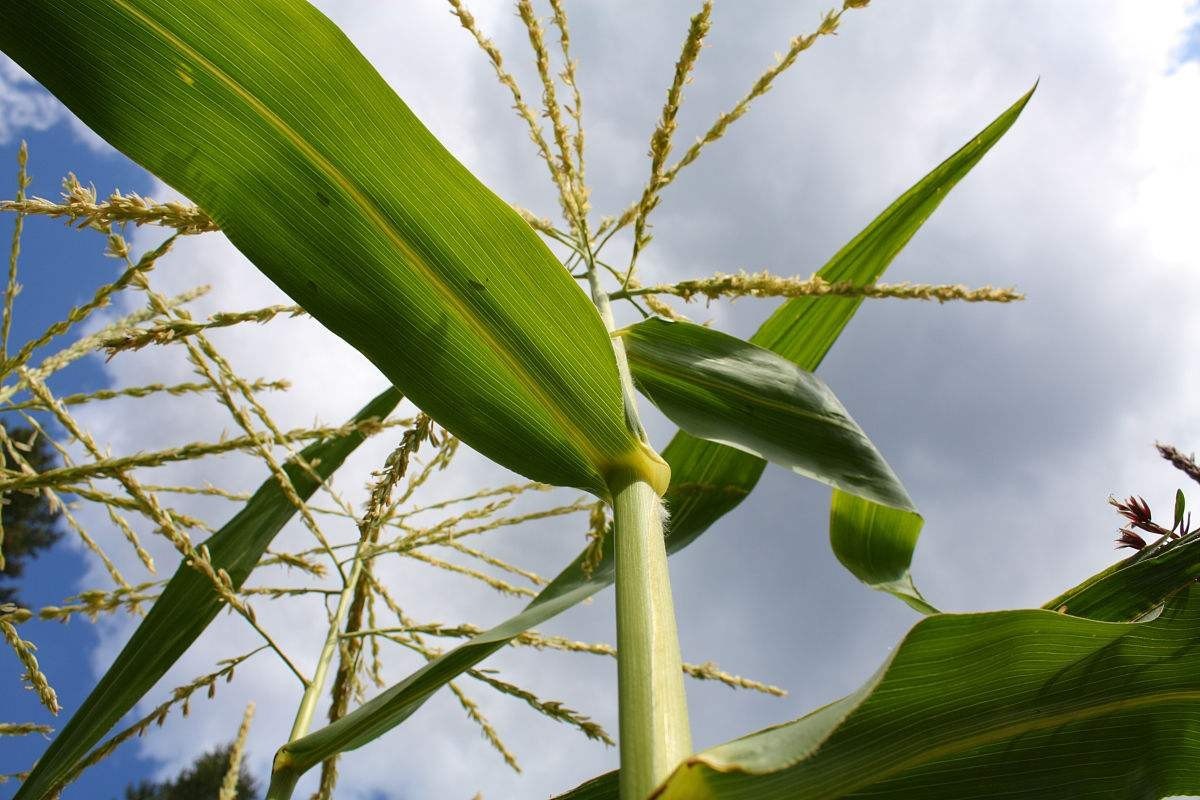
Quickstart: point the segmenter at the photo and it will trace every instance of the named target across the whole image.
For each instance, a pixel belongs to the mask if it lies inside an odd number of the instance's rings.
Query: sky
[[[1116,559],[1111,495],[1142,494],[1165,516],[1176,487],[1200,499],[1153,450],[1157,440],[1191,451],[1200,443],[1192,343],[1200,333],[1195,186],[1200,185],[1200,12],[1190,1],[877,2],[808,51],[765,97],[666,192],[653,220],[654,242],[638,262],[646,278],[673,280],[741,268],[807,276],[910,185],[1038,81],[1038,91],[1017,124],[953,193],[888,271],[888,279],[1017,286],[1028,300],[1008,306],[866,302],[819,371],[897,471],[927,520],[912,572],[927,597],[944,610],[1037,606]],[[698,748],[798,716],[860,685],[917,617],[901,603],[861,586],[832,559],[826,539],[828,489],[772,467],[750,499],[671,563],[683,656],[790,689],[783,700],[691,682],[688,696]],[[438,1],[397,4],[345,0],[320,3],[449,149],[501,196],[547,217],[556,207],[542,167],[480,51]],[[587,741],[505,699],[470,688],[526,769],[514,776],[443,691],[400,729],[345,758],[339,798],[546,797],[616,765],[616,751]],[[583,96],[594,209],[612,214],[637,196],[648,172],[646,149],[694,3],[643,3],[568,4]],[[260,777],[289,726],[298,695],[282,668],[265,660],[247,665],[220,694],[88,773],[64,798],[117,796],[130,776],[171,775],[203,749],[231,739],[245,701],[258,701],[248,764]],[[380,374],[315,323],[301,319],[215,336],[245,375],[290,378],[295,388],[268,399],[284,425],[342,421],[384,384]],[[50,197],[69,169],[98,187],[169,197],[169,189],[101,142],[9,63],[0,62],[0,164],[13,162],[19,138],[29,140],[35,193]],[[816,27],[824,2],[720,4],[680,117],[677,142],[688,143],[743,92],[793,36]],[[116,271],[97,236],[68,233],[58,222],[28,221],[15,337],[34,334]],[[229,421],[211,402],[144,401],[83,407],[80,417],[114,453],[169,445],[219,433]],[[218,235],[186,240],[156,272],[164,292],[212,283],[195,313],[255,307],[285,300]],[[507,650],[485,664],[616,729],[614,662],[599,658]],[[134,620],[29,626],[69,713],[118,651]],[[384,576],[416,616],[496,623],[520,607],[409,566]],[[60,391],[192,378],[182,358],[168,348],[84,362],[55,386]],[[498,552],[552,574],[582,546],[584,521],[538,523],[494,543]],[[104,583],[103,574],[66,544],[32,566],[25,594],[34,606]],[[222,617],[166,678],[143,712],[175,686],[255,642],[238,621]],[[530,97],[538,95],[522,27],[506,3],[475,3],[480,25],[494,38]],[[259,617],[310,665],[322,636],[319,606],[263,606]],[[542,628],[578,639],[612,641],[613,600],[609,591]],[[261,466],[247,459],[223,458],[176,468],[167,477],[250,489],[262,479]],[[775,306],[767,300],[684,307],[692,318],[747,337]],[[352,498],[391,446],[382,437],[363,447],[337,482]],[[437,492],[510,478],[480,458],[470,457]],[[0,685],[4,718],[35,714],[35,706],[14,678]],[[0,773],[24,768],[42,746],[35,740],[4,747]],[[146,228],[130,236],[139,249],[155,245],[164,233]],[[650,432],[663,445],[673,429],[651,411]],[[86,520],[108,542],[119,536],[96,515]],[[388,675],[398,680],[417,664],[397,658]],[[218,515],[229,509],[210,503],[181,508]],[[0,653],[0,675],[16,675],[10,656]],[[171,548],[158,542],[154,554],[169,565]]]

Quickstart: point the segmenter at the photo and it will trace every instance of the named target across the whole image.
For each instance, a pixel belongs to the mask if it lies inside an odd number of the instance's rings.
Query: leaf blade
[[[366,355],[413,401],[477,451],[533,479],[606,493],[605,476],[622,465],[647,474],[661,472],[625,425],[614,354],[593,305],[527,224],[447,152],[338,29],[304,0],[272,0],[246,5],[199,0],[184,7],[166,0],[83,0],[68,7],[47,0],[0,9],[0,47],[107,140],[205,208],[239,250],[319,321]]]
[[[889,507],[835,488],[830,504],[830,543],[836,558],[854,575],[871,588],[891,594],[922,614],[936,613],[937,609],[927,602],[915,585],[909,571],[914,550],[923,525],[923,518],[913,510]]]
[[[1200,618],[1200,588],[1191,585],[1154,622],[1112,624],[1036,610],[931,616],[916,624],[881,670],[856,692],[798,720],[743,737],[689,758],[653,796],[659,800],[698,800],[878,798],[1058,798],[1159,797],[1200,792],[1200,742],[1188,734],[1200,721],[1200,652],[1195,647],[1195,627]],[[562,796],[562,800],[616,800],[612,772]]]
[[[54,788],[80,759],[142,698],[203,632],[225,605],[207,579],[189,565],[181,563],[157,600],[108,670],[45,752],[13,799],[39,798]],[[273,476],[267,479],[234,517],[206,541],[213,568],[226,570],[236,590],[243,584],[275,536],[297,512]],[[310,444],[298,455],[323,479],[329,478],[366,437],[357,430],[340,437]],[[390,387],[374,398],[353,418],[354,422],[385,418],[401,400],[400,392]],[[282,465],[300,498],[307,499],[318,489],[317,481],[293,459]]]
[[[1035,91],[1036,85],[968,142],[899,197],[826,263],[817,274],[830,282],[848,281],[863,286],[879,279],[897,255],[946,196],[1012,126]],[[679,432],[661,453],[673,470],[673,486],[690,487],[684,491],[669,490],[666,499],[674,520],[684,522],[690,530],[704,530],[738,505],[755,487],[765,464],[758,458]],[[862,298],[799,297],[783,303],[748,341],[789,359],[804,370],[815,371],[862,302]],[[713,487],[711,494],[691,487]]]
[[[1110,622],[1132,622],[1153,613],[1169,596],[1200,576],[1200,530],[1160,548],[1147,548],[1115,564],[1047,602],[1042,608],[1065,614]]]
[[[625,345],[636,386],[665,414],[689,434],[742,450],[844,491],[896,509],[916,509],[894,472],[827,385],[816,376],[768,350],[707,327],[653,317],[618,332]]]

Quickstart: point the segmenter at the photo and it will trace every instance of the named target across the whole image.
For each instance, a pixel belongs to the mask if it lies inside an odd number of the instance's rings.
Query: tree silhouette
[[[61,514],[52,508],[44,494],[16,491],[0,494],[0,521],[3,527],[3,539],[0,548],[5,563],[0,575],[0,581],[11,583],[21,576],[27,560],[55,543],[63,535],[59,526]],[[9,444],[34,471],[42,472],[58,466],[57,453],[46,440],[29,427],[19,426],[9,427],[1,421]],[[0,602],[18,602],[16,587],[0,585]],[[5,448],[0,450],[5,464],[12,466],[16,459],[11,451]]]
[[[174,778],[161,782],[144,781],[129,785],[125,791],[125,800],[216,800],[229,765],[231,746],[227,745],[203,754]],[[242,765],[239,774],[236,791],[236,800],[256,800],[258,793],[257,783]]]

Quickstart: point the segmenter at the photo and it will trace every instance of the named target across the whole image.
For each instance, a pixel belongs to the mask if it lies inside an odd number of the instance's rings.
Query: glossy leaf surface
[[[934,613],[938,610],[928,603],[916,587],[909,571],[914,550],[923,525],[923,518],[914,511],[884,505],[835,489],[832,496],[830,512],[830,541],[835,555],[848,570],[868,586],[893,595],[921,613]]]
[[[1043,608],[1070,615],[1111,622],[1133,621],[1154,613],[1167,596],[1200,576],[1200,530],[1162,546],[1151,546],[1123,560],[1046,603]]]
[[[637,387],[671,420],[693,436],[732,446],[859,497],[894,508],[913,510],[912,501],[889,465],[827,385],[816,376],[775,353],[713,329],[688,322],[651,318],[620,331]]]
[[[876,281],[947,195],[1016,121],[1032,94],[1032,89],[956,152],[897,199],[816,273],[828,281],[868,284]],[[672,469],[672,484],[666,497],[674,523],[692,531],[702,531],[738,505],[756,485],[766,464],[754,456],[680,432],[662,452]],[[803,369],[814,372],[862,302],[861,298],[801,297],[785,301],[752,337],[749,342],[781,355]],[[890,525],[880,529],[835,528],[832,535],[835,554],[855,574],[873,586],[874,580],[862,577],[883,571],[900,576],[891,580],[908,581],[907,571],[921,519],[915,515],[908,519],[900,536]],[[859,561],[869,542],[884,540],[891,559],[886,565],[875,559]],[[886,516],[859,515],[866,522],[883,522]]]
[[[665,488],[666,472],[627,429],[613,351],[597,311],[543,242],[520,217],[461,165],[424,126],[338,28],[305,0],[257,0],[253,2],[146,0],[31,0],[0,5],[0,47],[102,137],[204,208],[239,250],[314,317],[369,358],[410,399],[469,445],[505,466],[536,480],[607,494],[606,475],[627,465]]]

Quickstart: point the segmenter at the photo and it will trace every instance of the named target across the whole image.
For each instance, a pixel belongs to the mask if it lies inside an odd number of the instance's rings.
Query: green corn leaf
[[[341,719],[281,748],[272,782],[289,783],[326,757],[366,744],[406,720],[439,688],[508,644],[513,637],[553,617],[612,584],[615,576],[611,545],[591,571],[585,570],[586,556],[580,553],[523,611],[434,660]],[[673,471],[666,499],[672,513],[665,540],[669,555],[691,544],[718,519],[737,506],[754,487],[767,462],[753,455],[679,432],[661,454]],[[900,197],[818,273],[825,279],[870,283],[880,276],[897,253],[948,192],[1013,124],[1033,92],[1027,94],[950,158]],[[783,355],[803,369],[814,370],[860,305],[859,298],[796,298],[784,304],[751,342]],[[845,539],[871,540],[877,529],[846,528]],[[879,575],[886,570],[867,560],[867,575]],[[881,542],[893,539],[879,517]],[[919,597],[913,589],[906,602]],[[915,543],[915,530],[905,532]],[[894,577],[895,588],[904,588]]]
[[[859,497],[893,508],[915,510],[912,501],[888,464],[824,381],[771,351],[710,328],[686,322],[652,318],[620,330],[636,386],[671,420],[693,436],[734,447]]]
[[[1031,97],[1036,85],[954,154],[905,192],[831,259],[817,274],[829,281],[868,284],[877,280],[946,196],[1012,126]],[[698,534],[738,505],[756,485],[766,463],[756,457],[679,431],[662,453],[672,470],[672,483],[666,498],[674,524]],[[833,515],[830,538],[838,559],[867,584],[892,592],[922,611],[924,602],[911,586],[908,569],[922,521],[915,513],[905,517],[864,509],[861,513]],[[807,371],[815,371],[862,302],[862,298],[798,297],[783,303],[750,339],[751,343],[779,354]],[[882,582],[871,576],[891,575]],[[851,527],[850,522],[871,527]]]
[[[775,353],[714,330],[684,322],[650,319],[620,331],[636,385],[673,421],[692,436],[734,447],[835,487],[830,516],[830,539],[837,558],[857,577],[874,588],[891,593],[924,614],[936,611],[918,592],[908,571],[923,521],[893,471],[830,390],[820,379]]]
[[[1178,530],[1182,533],[1182,526],[1184,521],[1184,517],[1186,509],[1186,500],[1182,490],[1177,489],[1174,507],[1174,521],[1173,530]]]
[[[1038,610],[931,616],[916,624],[876,675],[857,691],[798,720],[737,739],[688,758],[653,796],[657,800],[832,800],[836,798],[908,799],[1021,798],[1028,800],[1151,798],[1200,793],[1200,740],[1193,733],[1200,724],[1200,649],[1195,646],[1200,618],[1200,588],[1191,583],[1171,599],[1159,618],[1146,623],[1109,623]],[[563,796],[561,800],[617,800],[616,774],[610,772]]]
[[[531,479],[607,494],[606,475],[627,466],[665,490],[666,468],[627,428],[613,350],[595,308],[538,236],[511,208],[476,179],[439,143],[338,28],[305,0],[189,0],[28,0],[0,5],[0,47],[107,141],[203,207],[242,253],[314,317],[369,358],[406,396],[471,447]]]
[[[79,761],[157,682],[203,632],[225,605],[207,578],[185,563],[180,565],[140,625],[101,680],[50,745],[13,800],[36,800],[52,792]],[[241,587],[279,531],[297,512],[274,477],[265,481],[243,507],[228,523],[205,541],[213,568],[226,570],[235,589]],[[329,478],[366,437],[357,431],[308,445],[299,454],[323,480]],[[401,400],[400,392],[390,387],[367,404],[352,420],[356,422],[385,418]],[[300,498],[307,499],[318,489],[318,482],[291,459],[283,467]]]
[[[891,594],[923,614],[936,613],[936,609],[927,602],[916,587],[909,571],[912,557],[923,523],[922,517],[914,511],[886,506],[835,488],[832,496],[830,512],[830,540],[835,555],[848,570],[871,588]]]
[[[1200,531],[1156,550],[1148,548],[1101,572],[1043,605],[1043,609],[1099,622],[1128,623],[1146,619],[1162,608],[1170,597],[1193,586],[1200,573]],[[609,773],[583,784],[562,800],[598,800],[615,797],[616,773]],[[853,695],[809,715],[810,719],[823,711],[845,708],[853,699]]]
[[[1200,577],[1200,530],[1181,538],[1158,546],[1150,546],[1105,570],[1046,603],[1043,608],[1061,613],[1108,622],[1126,622],[1138,620],[1154,613],[1169,595]]]

